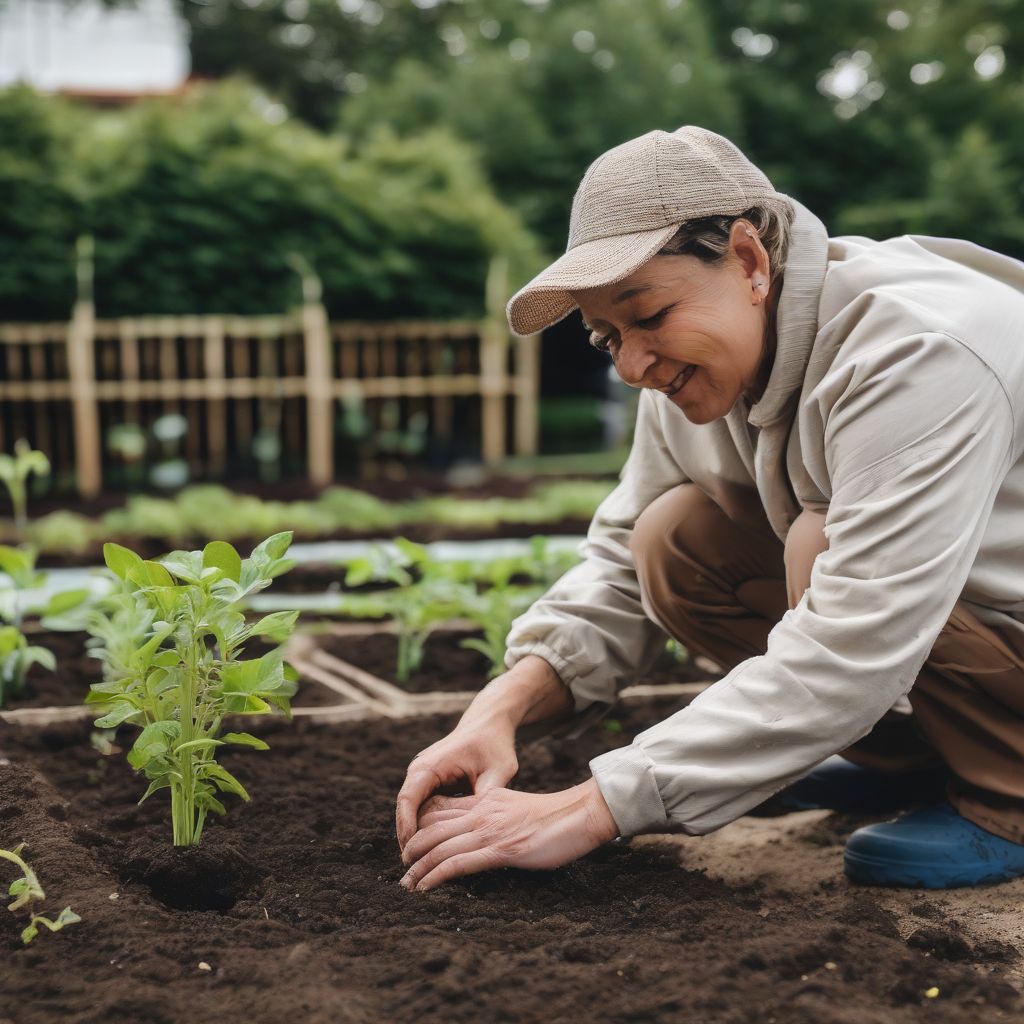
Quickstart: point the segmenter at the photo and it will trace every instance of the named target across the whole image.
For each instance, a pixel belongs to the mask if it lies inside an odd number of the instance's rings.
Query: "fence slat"
[[[305,441],[308,479],[321,486],[333,480],[337,403],[363,404],[372,420],[398,413],[401,421],[430,407],[433,434],[450,438],[461,428],[455,420],[456,399],[478,397],[481,402],[481,449],[489,463],[506,455],[506,404],[510,396],[514,404],[514,446],[522,454],[536,446],[537,339],[527,339],[514,350],[514,376],[509,373],[509,336],[496,305],[485,319],[474,321],[367,323],[329,323],[322,303],[310,301],[294,315],[259,317],[219,316],[141,317],[96,321],[91,303],[82,298],[68,324],[0,324],[0,440],[7,442],[35,426],[36,443],[53,449],[56,476],[71,469],[63,440],[73,446],[73,461],[80,492],[95,495],[103,484],[102,423],[111,416],[144,428],[161,411],[181,409],[192,416],[189,456],[199,474],[220,475],[231,465],[247,465],[257,409],[262,427],[283,430],[287,453],[296,455],[295,445]],[[72,423],[62,424],[59,403],[70,403]],[[489,292],[498,295],[501,275],[491,276]]]
[[[99,414],[97,405],[94,357],[94,310],[90,300],[76,301],[73,317],[67,333],[67,352],[74,425],[74,443],[77,481],[80,493],[88,498],[97,495],[102,487],[102,461]]]
[[[324,486],[332,481],[334,466],[332,380],[331,337],[326,311],[320,303],[308,302],[304,305],[302,318],[305,350],[307,407],[307,471],[311,482],[316,486]]]
[[[221,474],[227,465],[227,435],[226,402],[224,396],[225,358],[225,333],[223,320],[218,317],[209,317],[206,322],[203,334],[203,358],[206,383],[210,389],[207,411],[207,448],[210,471],[215,475]]]

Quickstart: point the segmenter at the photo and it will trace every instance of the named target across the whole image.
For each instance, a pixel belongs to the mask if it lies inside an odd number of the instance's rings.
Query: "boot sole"
[[[979,861],[957,864],[955,872],[948,869],[954,866],[938,866],[933,863],[906,861],[896,864],[889,860],[848,851],[844,855],[844,871],[848,879],[857,884],[885,887],[941,889],[967,887],[1008,881],[1024,875],[1024,866],[995,868],[991,862]]]

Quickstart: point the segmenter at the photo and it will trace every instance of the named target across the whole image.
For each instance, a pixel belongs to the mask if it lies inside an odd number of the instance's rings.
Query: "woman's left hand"
[[[425,803],[418,818],[418,830],[404,847],[402,862],[411,866],[400,882],[409,890],[425,891],[455,877],[501,867],[529,869],[553,869],[574,860],[617,836],[619,830],[594,779],[571,789],[550,794],[530,794],[497,787],[482,794],[465,797],[435,797]]]

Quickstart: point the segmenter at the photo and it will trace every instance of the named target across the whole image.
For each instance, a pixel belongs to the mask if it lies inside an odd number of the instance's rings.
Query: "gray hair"
[[[693,255],[707,263],[716,264],[724,259],[729,249],[729,234],[732,224],[739,219],[748,220],[756,231],[768,255],[770,276],[774,279],[782,275],[786,264],[794,212],[790,203],[775,206],[755,206],[736,216],[715,216],[691,220],[682,224],[676,233],[656,255]]]

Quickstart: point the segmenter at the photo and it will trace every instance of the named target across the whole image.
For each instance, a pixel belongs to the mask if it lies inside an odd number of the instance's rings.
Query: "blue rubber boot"
[[[884,814],[920,805],[936,803],[944,799],[948,774],[942,766],[900,773],[883,772],[859,766],[838,755],[829,758],[803,778],[792,784],[777,796],[782,804],[795,810],[826,809],[854,813],[873,813]]]
[[[908,813],[893,821],[863,827],[853,832],[847,841],[844,858],[845,873],[850,880],[860,884],[891,887],[917,887],[943,889],[1006,881],[1024,875],[1024,845],[1009,841],[986,831],[963,817],[948,803]]]

